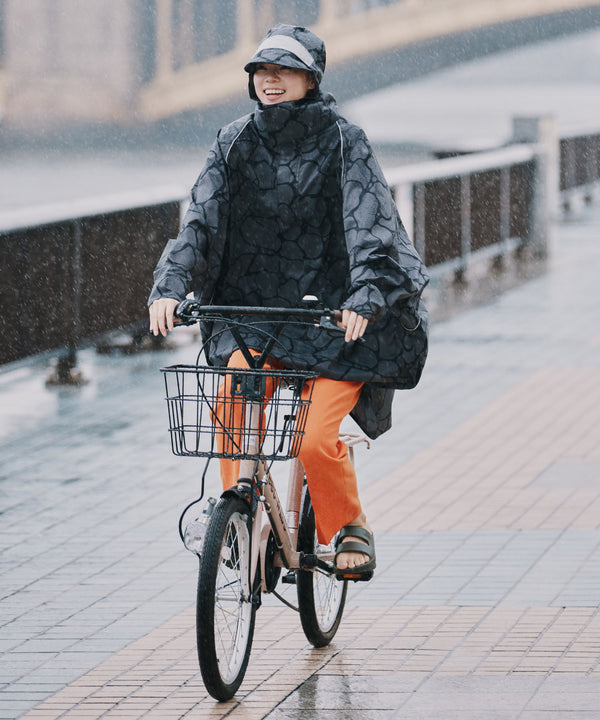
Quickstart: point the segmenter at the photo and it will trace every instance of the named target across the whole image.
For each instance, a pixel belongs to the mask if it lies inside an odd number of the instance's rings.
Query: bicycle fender
[[[233,487],[226,490],[221,494],[221,498],[236,497],[246,501],[246,502],[250,502],[250,493],[241,491],[238,487]]]

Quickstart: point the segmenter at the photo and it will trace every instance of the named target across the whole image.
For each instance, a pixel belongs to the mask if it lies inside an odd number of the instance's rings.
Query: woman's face
[[[259,101],[265,105],[272,105],[281,102],[299,100],[305,97],[308,91],[316,86],[312,73],[302,69],[286,67],[268,63],[261,63],[256,66],[253,78],[255,91]]]

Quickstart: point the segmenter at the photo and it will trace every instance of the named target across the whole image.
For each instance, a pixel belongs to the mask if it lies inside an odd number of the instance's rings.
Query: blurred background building
[[[279,21],[309,25],[326,40],[328,51],[328,82],[338,99],[344,99],[500,49],[599,23],[600,3],[586,0],[383,0],[0,0],[0,126],[6,134],[47,135],[64,126],[130,128],[150,127],[227,108],[229,118],[232,106],[246,101],[246,79],[241,68],[268,27]]]

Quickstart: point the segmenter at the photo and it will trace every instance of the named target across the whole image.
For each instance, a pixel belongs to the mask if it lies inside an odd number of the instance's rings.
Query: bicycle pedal
[[[352,573],[350,572],[342,574],[336,574],[336,579],[341,581],[346,580],[350,580],[354,582],[366,581],[370,581],[374,575],[374,571],[368,571],[364,573]]]
[[[296,583],[296,573],[293,571],[289,571],[286,575],[282,576],[281,581],[282,583],[295,585]]]

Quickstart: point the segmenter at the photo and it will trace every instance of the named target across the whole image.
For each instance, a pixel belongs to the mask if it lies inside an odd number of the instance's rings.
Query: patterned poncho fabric
[[[318,99],[284,102],[269,107],[258,104],[255,112],[221,129],[192,192],[191,201],[178,237],[168,242],[156,269],[149,303],[160,297],[183,299],[190,290],[205,304],[299,307],[304,295],[315,295],[326,307],[348,309],[372,319],[361,342],[345,343],[343,335],[310,326],[286,326],[272,355],[287,366],[311,369],[328,378],[367,382],[353,416],[369,436],[374,437],[390,426],[391,388],[412,388],[419,380],[427,352],[427,314],[420,297],[427,280],[425,268],[404,230],[390,191],[363,131],[340,116],[332,96],[319,94]],[[225,332],[209,345],[208,362],[223,366],[235,347],[231,334]],[[251,345],[258,342],[249,326],[245,336]]]

